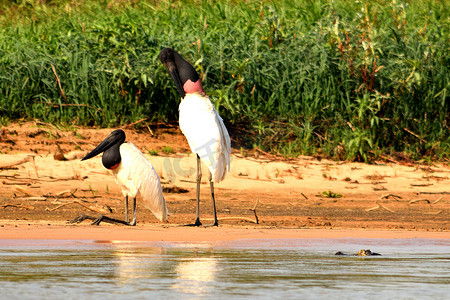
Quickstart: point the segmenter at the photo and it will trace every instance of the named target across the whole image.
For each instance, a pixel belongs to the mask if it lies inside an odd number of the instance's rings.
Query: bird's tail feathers
[[[223,153],[221,153],[218,158],[217,163],[214,169],[210,166],[210,170],[212,174],[212,178],[213,182],[217,183],[225,179],[226,175],[229,171],[230,167],[230,162],[228,158],[228,161]]]
[[[168,216],[169,214],[165,199],[162,192],[162,188],[160,184],[151,184],[147,185],[142,185],[141,188],[140,193],[143,199],[143,203],[146,208],[150,210],[154,214],[156,218],[163,222],[167,221]]]

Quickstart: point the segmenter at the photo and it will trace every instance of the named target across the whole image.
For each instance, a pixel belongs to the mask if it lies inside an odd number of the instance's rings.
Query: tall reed
[[[342,159],[372,160],[382,154],[395,154],[401,152],[416,160],[424,156],[447,159],[450,151],[449,122],[449,7],[441,0],[420,1],[315,1],[311,0],[247,1],[115,1],[24,0],[4,2],[0,19],[0,112],[2,122],[22,118],[37,118],[52,123],[109,126],[133,122],[142,119],[170,121],[177,119],[179,97],[170,79],[157,58],[160,48],[172,46],[195,65],[202,77],[205,88],[229,126],[244,126],[254,146],[288,156],[320,153]]]

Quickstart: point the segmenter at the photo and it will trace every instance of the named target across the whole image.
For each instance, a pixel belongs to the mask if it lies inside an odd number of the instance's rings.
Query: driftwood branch
[[[45,209],[49,211],[54,211],[64,206],[71,204],[78,204],[87,209],[93,212],[100,213],[104,213],[104,211],[99,211],[101,210],[94,209],[84,204],[79,200],[75,200],[70,202],[64,203],[63,203],[55,207],[50,209],[48,208]]]
[[[6,205],[1,205],[3,208],[10,207],[22,208],[26,209],[30,209],[31,210],[35,208],[31,206],[27,206],[19,204],[4,204]]]
[[[409,203],[410,204],[416,203],[419,202],[425,202],[429,204],[430,202],[430,200],[426,199],[412,199],[414,200],[410,200]]]
[[[139,123],[140,123],[147,120],[149,118],[144,118],[142,119],[137,121],[129,124],[127,124],[123,126],[122,125],[122,129],[124,129],[132,127]],[[153,133],[152,134],[153,136]]]
[[[242,220],[257,224],[259,224],[257,220],[255,220],[245,217],[241,217],[238,216],[234,217],[226,217],[216,218],[219,220],[231,220],[235,219],[238,220]],[[206,218],[202,220],[210,221],[214,221],[214,219],[210,218]]]
[[[43,195],[44,197],[51,198],[78,198],[75,194],[77,191],[77,189],[72,190],[74,191],[70,190],[65,190],[54,194],[50,193]]]
[[[389,199],[387,198],[391,197],[397,200],[400,199],[402,199],[402,197],[394,194],[387,194],[382,196],[381,195],[380,199]]]
[[[16,166],[23,164],[27,162],[30,162],[34,157],[34,155],[28,155],[28,156],[19,161],[9,164],[4,165],[0,165],[0,170],[3,170],[12,169]]]
[[[375,210],[381,208],[382,208],[390,212],[393,212],[394,214],[394,211],[380,203],[376,202],[377,206],[370,208],[366,209],[366,211],[370,211]]]

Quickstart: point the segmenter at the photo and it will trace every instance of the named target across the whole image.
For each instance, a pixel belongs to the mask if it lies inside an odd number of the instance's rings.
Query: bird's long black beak
[[[183,88],[183,84],[181,79],[179,73],[175,59],[175,55],[177,55],[177,54],[173,49],[169,48],[163,48],[159,54],[159,58],[161,62],[165,67],[175,83],[176,86],[182,98],[186,97],[185,96],[185,92]]]
[[[171,76],[182,98],[186,97],[185,96],[185,91],[184,91],[178,71],[178,70],[174,61],[171,62],[163,63],[166,68]]]
[[[120,129],[114,131],[103,141],[93,150],[89,153],[83,158],[80,160],[83,161],[89,159],[107,150],[113,146],[114,145],[120,143],[121,145],[125,139],[125,133],[121,130]]]

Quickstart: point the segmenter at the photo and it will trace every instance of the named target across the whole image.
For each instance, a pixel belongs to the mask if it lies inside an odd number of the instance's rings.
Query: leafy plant
[[[448,159],[450,143],[448,90],[450,57],[448,35],[450,8],[444,1],[433,0],[419,1],[330,1],[326,0],[224,1],[80,1],[61,0],[47,1],[6,1],[0,3],[0,120],[2,124],[17,120],[34,118],[53,124],[111,127],[136,122],[144,118],[150,121],[172,121],[178,118],[179,95],[171,79],[157,58],[160,48],[170,46],[180,52],[199,72],[205,89],[229,127],[245,124],[250,143],[261,149],[286,156],[317,153],[340,159],[371,161],[381,154],[407,153],[415,160],[425,156],[441,159]]]

